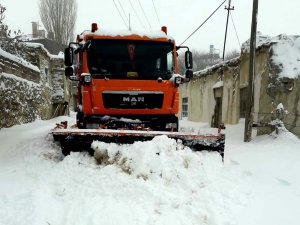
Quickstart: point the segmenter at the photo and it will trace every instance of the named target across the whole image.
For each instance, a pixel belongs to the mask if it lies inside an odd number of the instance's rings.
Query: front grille
[[[117,91],[104,91],[102,94],[103,101],[104,105],[105,108],[110,109],[157,109],[162,108],[163,100],[163,92],[148,92],[144,91],[139,92]]]

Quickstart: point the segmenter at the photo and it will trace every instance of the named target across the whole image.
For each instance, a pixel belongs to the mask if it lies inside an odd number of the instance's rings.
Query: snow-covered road
[[[59,147],[53,143],[48,133],[55,123],[62,120],[73,120],[65,117],[46,121],[39,121],[29,124],[20,125],[0,130],[0,225],[7,225],[72,225],[76,224],[85,225],[101,224],[110,225],[136,224],[189,225],[195,224],[222,225],[248,224],[277,225],[298,225],[300,220],[300,152],[300,140],[289,133],[283,131],[278,137],[270,136],[256,137],[252,142],[245,144],[242,140],[243,129],[242,124],[227,127],[226,135],[225,163],[223,164],[218,154],[202,152],[194,152],[184,148],[173,140],[163,136],[148,142],[119,146],[112,144],[104,146],[112,151],[124,152],[124,159],[121,164],[117,162],[106,166],[98,164],[95,159],[84,153],[73,153],[65,158],[61,155]],[[193,126],[195,130],[199,125],[183,121],[183,126]]]

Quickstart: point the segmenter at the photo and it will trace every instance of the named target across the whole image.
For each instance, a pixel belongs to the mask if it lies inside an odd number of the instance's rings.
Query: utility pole
[[[253,119],[252,111],[253,105],[253,78],[255,74],[255,61],[256,41],[257,22],[258,6],[258,0],[253,0],[252,22],[251,29],[250,45],[249,62],[249,72],[247,93],[248,97],[247,96],[248,101],[246,103],[245,123],[244,138],[244,142],[250,142],[251,140],[252,129]]]
[[[226,25],[225,34],[224,43],[223,52],[223,56],[222,58],[224,62],[225,56],[225,51],[226,43],[227,35],[228,25],[230,10],[234,10],[234,5],[232,8],[231,5],[231,0],[229,0],[228,6],[229,7],[225,6],[225,10],[229,11],[227,13],[227,18]]]

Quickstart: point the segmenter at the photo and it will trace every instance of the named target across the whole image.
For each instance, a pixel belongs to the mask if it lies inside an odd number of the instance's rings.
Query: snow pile
[[[161,178],[168,181],[176,179],[187,179],[196,171],[201,167],[201,159],[200,155],[193,152],[188,148],[184,146],[179,142],[178,143],[173,139],[171,139],[164,135],[155,137],[152,141],[142,142],[137,142],[131,145],[123,145],[111,144],[95,141],[92,145],[92,147],[95,151],[95,158],[102,164],[115,164],[128,174],[132,174],[136,177],[141,177],[146,180],[149,179],[154,179]]]

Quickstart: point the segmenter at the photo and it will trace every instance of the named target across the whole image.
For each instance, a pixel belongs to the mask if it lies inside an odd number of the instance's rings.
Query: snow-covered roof
[[[280,69],[280,71],[278,75],[282,78],[285,77],[293,79],[299,76],[300,76],[300,36],[291,36],[281,35],[283,36],[279,36],[275,37],[277,41],[272,46],[272,54],[271,59],[273,64],[277,65]]]
[[[212,88],[214,89],[219,88],[224,86],[224,82],[223,81],[219,81],[215,83]]]
[[[270,46],[275,40],[271,38],[271,37],[267,35],[263,35],[259,32],[258,31],[256,38],[256,48],[260,48],[264,46]],[[250,51],[250,39],[247,40],[247,41],[242,44],[241,48],[241,52],[244,53],[249,53]]]
[[[271,53],[271,58],[272,64],[278,66],[280,70],[279,74],[278,74],[280,78],[287,77],[292,79],[300,76],[300,35],[287,35],[283,34],[273,37],[262,35],[259,32],[256,38],[256,48],[258,49],[265,46],[270,47]],[[249,53],[250,45],[249,40],[242,44],[242,53]]]
[[[194,74],[196,77],[200,77],[204,75],[208,74],[220,68],[226,67],[230,66],[235,65],[239,62],[240,57],[238,55],[238,57],[228,60],[223,62],[223,61],[219,63],[212,66],[211,66],[199,71],[195,71]]]
[[[24,42],[23,44],[29,47],[34,48],[40,48],[44,50],[49,58],[54,59],[63,59],[64,57],[64,53],[61,52],[57,55],[50,54],[48,50],[45,48],[43,44],[39,43],[28,42]]]
[[[156,38],[164,38],[174,40],[174,38],[166,34],[162,31],[161,30],[151,31],[147,31],[129,30],[116,30],[98,29],[97,31],[93,32],[89,31],[85,31],[81,34],[82,36],[91,34],[103,36],[110,36],[114,37],[119,36],[123,36],[121,37],[132,35],[137,35],[141,37]]]

